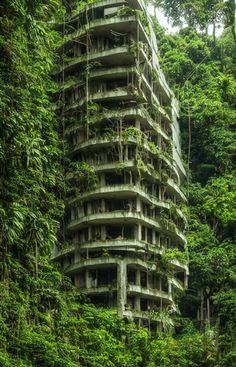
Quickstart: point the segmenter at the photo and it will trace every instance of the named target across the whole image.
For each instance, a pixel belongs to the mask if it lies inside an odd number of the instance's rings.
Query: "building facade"
[[[175,310],[174,294],[176,289],[182,290],[187,286],[188,268],[184,261],[186,220],[180,206],[187,201],[180,187],[186,175],[182,164],[179,139],[178,104],[159,66],[157,44],[152,22],[142,0],[105,0],[94,2],[71,17],[63,26],[65,41],[61,49],[62,59],[61,66],[55,73],[59,85],[59,107],[63,122],[65,138],[68,144],[71,164],[67,168],[67,178],[70,188],[66,205],[65,236],[69,245],[54,250],[53,258],[60,262],[66,274],[72,278],[76,286],[88,295],[93,303],[116,308],[120,317],[130,317],[139,323],[158,322],[158,315],[164,310]]]

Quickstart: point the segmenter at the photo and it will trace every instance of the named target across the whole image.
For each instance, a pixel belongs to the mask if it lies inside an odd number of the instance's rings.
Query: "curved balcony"
[[[148,299],[156,300],[160,300],[160,299],[164,300],[167,304],[172,304],[173,300],[171,294],[169,294],[163,291],[155,289],[143,287],[138,285],[127,285],[127,293],[131,295],[143,296]]]
[[[90,81],[96,79],[113,80],[121,78],[125,78],[127,77],[127,73],[131,73],[136,69],[132,66],[118,66],[116,67],[106,68],[91,70],[90,72],[89,79]],[[62,83],[59,86],[57,93],[62,91],[66,92],[71,89],[74,88],[82,86],[80,85],[85,85],[85,80],[79,76],[78,77],[68,78]]]
[[[67,45],[71,43],[79,37],[85,36],[88,31],[92,32],[96,30],[96,34],[100,34],[101,31],[103,34],[110,31],[111,25],[114,31],[122,33],[123,29],[126,29],[126,32],[135,32],[136,27],[139,26],[139,40],[148,45],[149,49],[153,49],[153,45],[142,24],[142,23],[137,15],[125,15],[119,16],[121,15],[114,15],[108,18],[99,18],[91,21],[87,24],[83,25],[80,31],[73,33],[66,38],[65,45]],[[166,94],[167,98],[173,97],[171,91],[159,66],[154,63],[151,64],[152,70],[155,66],[157,72],[159,76],[159,84],[165,94]],[[135,8],[147,12],[144,3],[140,0],[129,0],[130,5]],[[93,10],[97,7],[103,7],[107,5],[105,2],[101,2],[98,4],[93,4],[93,7],[87,6],[86,11],[93,8]],[[127,1],[119,2],[114,2],[115,6],[123,5],[127,5]],[[76,16],[69,20],[69,22],[75,22]],[[83,12],[83,11],[80,11],[77,15],[78,19]],[[149,23],[152,20],[148,17]]]
[[[127,257],[123,258],[119,256],[115,256],[117,257],[103,257],[90,259],[82,260],[76,263],[69,265],[65,270],[65,271],[69,276],[69,274],[73,274],[83,269],[100,269],[117,266],[117,265],[121,265],[123,263],[127,265],[131,265],[136,267],[140,269],[147,270],[147,269],[152,270],[156,270],[156,266],[155,264],[151,264],[151,266],[149,263],[138,258],[131,258]]]
[[[94,149],[97,149],[103,147],[107,147],[112,146],[121,142],[123,142],[123,144],[130,144],[137,145],[137,138],[135,137],[121,138],[123,137],[116,136],[112,137],[98,138],[89,139],[81,143],[77,144],[72,147],[71,152],[72,153],[79,151],[96,148]],[[180,180],[179,174],[176,168],[172,162],[166,157],[158,147],[155,147],[156,151],[152,150],[148,143],[150,143],[149,142],[146,137],[146,141],[142,136],[142,148],[143,148],[154,157],[158,156],[158,158],[167,164],[167,165],[172,171],[174,174],[179,184]]]
[[[99,8],[104,7],[121,6],[126,4],[127,3],[126,0],[100,0],[102,1],[91,3],[93,4],[87,4],[81,9],[80,9],[74,14],[69,18],[67,24],[68,24],[79,21],[81,17],[81,16],[85,14],[86,12],[95,10],[95,9]],[[135,1],[139,2],[141,0],[135,0]],[[62,27],[65,24],[61,24]]]
[[[170,282],[173,286],[182,291],[184,291],[184,285],[181,283],[183,282],[181,282],[175,278],[171,278],[173,279],[170,279]]]
[[[111,66],[119,66],[120,64],[127,65],[131,64],[134,60],[134,56],[130,52],[130,46],[121,46],[98,52],[91,52],[89,55],[85,54],[80,56],[76,58],[72,58],[72,60],[65,65],[62,65],[61,67],[54,71],[54,75],[58,74],[62,72],[70,71],[82,64],[89,62],[99,61],[103,63],[104,66],[108,65]]]
[[[147,252],[162,255],[165,251],[165,249],[152,244],[147,243],[143,241],[133,240],[125,240],[111,240],[91,241],[76,245],[72,244],[72,245],[66,248],[62,249],[54,249],[51,258],[52,261],[58,260],[63,257],[74,253],[77,245],[80,251],[95,250],[101,250],[105,249],[110,250],[124,250],[131,252],[139,252],[143,253]],[[170,263],[176,272],[184,272],[188,277],[189,273],[189,269],[187,265],[182,263],[178,260],[170,260]],[[174,285],[180,289],[184,288],[179,281],[172,277],[171,281]],[[98,267],[100,262],[97,263],[96,259],[91,259],[94,264],[94,260]],[[138,263],[133,264],[133,260],[130,259],[130,264],[135,265]],[[144,263],[140,260],[142,262],[137,265],[142,265],[144,268]],[[90,265],[91,261],[87,260]],[[110,262],[110,264],[114,264],[114,262]],[[146,266],[149,267],[149,265]]]
[[[187,274],[185,275],[189,275],[189,269],[187,265],[183,263],[176,259],[172,260],[170,260],[170,264],[175,268],[176,272],[183,272],[183,271]]]
[[[77,38],[84,36],[88,33],[88,31],[92,32],[96,32],[96,36],[107,34],[110,34],[111,29],[116,32],[122,33],[124,29],[126,29],[126,33],[130,32],[134,32],[136,28],[136,24],[137,18],[133,15],[123,15],[121,16],[117,15],[109,18],[102,18],[93,20],[83,26],[77,31],[68,35],[65,39],[63,48],[64,48],[77,41]]]
[[[160,174],[152,167],[148,167],[151,165],[145,165],[143,162],[141,166],[137,166],[136,160],[128,160],[119,163],[119,162],[95,164],[92,164],[89,162],[94,168],[96,172],[110,172],[119,169],[126,169],[128,168],[137,172],[138,170],[138,172],[142,171],[142,173],[146,176],[153,182],[157,181],[158,182],[162,182],[162,178]],[[172,179],[168,178],[166,184],[169,192],[171,192],[175,194],[179,197],[179,199],[185,202],[187,201],[187,199],[178,186]],[[68,173],[67,175],[67,179],[69,180],[73,178],[74,174],[75,173]]]
[[[139,91],[135,88],[131,87],[122,87],[112,90],[104,91],[100,91],[93,93],[89,94],[90,101],[94,102],[92,103],[107,102],[116,101],[120,102],[125,101],[138,101],[147,102],[147,100],[144,94],[140,89]],[[64,110],[66,112],[73,110],[75,110],[83,106],[87,101],[87,99],[85,95],[83,96],[85,97],[80,98],[75,102],[66,106]]]
[[[88,191],[73,199],[68,202],[69,205],[73,205],[78,202],[82,200],[91,200],[99,198],[113,198],[125,197],[136,197],[137,195],[142,198],[143,201],[147,203],[155,206],[161,208],[171,210],[172,206],[173,205],[167,202],[160,200],[155,196],[148,193],[139,185],[124,184],[119,185],[103,186],[94,190]],[[181,210],[177,208],[177,212],[180,217],[184,220],[187,226],[187,220]]]
[[[64,248],[59,248],[55,246],[53,250],[52,249],[51,259],[52,261],[57,260],[67,255],[70,255],[74,253],[75,251],[75,245],[73,244],[69,246]]]
[[[94,166],[94,168],[97,172],[106,171],[111,171],[120,167],[123,168],[128,168],[133,169],[137,171],[137,169],[143,172],[146,176],[150,178],[151,181],[155,181],[162,182],[162,180],[161,176],[154,168],[149,165],[142,164],[141,166],[137,167],[137,164],[135,160],[129,160],[124,162],[118,163],[110,163],[98,165]],[[187,202],[187,199],[178,186],[171,178],[168,178],[166,184],[167,186],[169,191],[177,194],[182,201]]]
[[[159,111],[163,119],[169,123],[171,123],[171,120],[164,107],[162,107],[159,100],[159,96],[155,93],[152,87],[149,82],[143,74],[140,75],[137,67],[117,67],[110,69],[95,70],[90,73],[89,78],[91,80],[98,78],[102,78],[105,80],[109,80],[111,77],[113,81],[119,77],[127,78],[127,73],[134,73],[137,79],[141,76],[141,84],[140,88],[136,88],[133,85],[133,91],[131,90],[129,86],[124,87],[123,90],[127,90],[134,93],[132,93],[129,97],[130,98],[135,96],[134,91],[137,96],[139,92],[139,98],[143,98],[144,102],[147,102],[148,99],[153,101],[152,102]],[[128,96],[120,94],[116,94],[117,90],[113,90],[113,95],[110,90],[110,95],[105,92],[100,92],[90,93],[90,99],[96,102],[103,101],[107,101],[111,100],[115,98],[122,100],[123,98],[128,101]],[[69,79],[59,88],[58,93],[63,90],[65,92],[72,88],[81,87],[86,83],[81,80],[71,80]],[[71,110],[83,105],[86,101],[85,92],[85,85],[84,88],[84,97],[79,99],[79,102],[73,103],[66,108],[65,111]],[[145,85],[145,92],[142,90]],[[122,87],[120,89],[122,92]]]
[[[158,123],[153,120],[148,112],[143,108],[127,108],[129,109],[124,109],[116,111],[106,111],[103,113],[97,113],[96,116],[90,116],[90,124],[95,124],[95,123],[111,119],[122,118],[140,118],[141,122],[143,122],[159,134],[166,140],[170,141],[170,140],[169,136],[165,133]],[[67,128],[66,129],[66,135],[73,133],[77,130],[81,129],[81,125],[79,126],[72,125]]]
[[[104,257],[101,258],[92,259],[88,259],[69,265],[65,270],[66,274],[70,275],[76,273],[80,270],[87,268],[88,269],[101,269],[109,267],[116,266],[121,263],[122,259],[117,258],[119,257],[114,258],[110,257],[108,258]]]
[[[109,240],[89,241],[79,244],[75,245],[71,245],[71,246],[65,249],[55,249],[52,254],[51,259],[56,260],[61,258],[69,254],[73,254],[78,246],[79,251],[87,252],[87,250],[94,251],[105,250],[103,249],[110,250],[116,250],[132,252],[139,253],[147,253],[145,252],[156,254],[163,254],[164,249],[155,245],[148,243],[144,241],[139,241],[135,239],[129,240],[124,239],[120,240],[118,239]]]
[[[86,294],[87,295],[92,295],[103,294],[112,292],[116,292],[117,291],[117,287],[112,286],[108,285],[106,286],[102,286],[86,288],[80,288],[80,291]]]
[[[132,320],[135,318],[143,320],[147,320],[149,321],[151,320],[161,324],[161,321],[160,316],[158,311],[151,310],[149,311],[140,311],[133,309],[131,310],[125,310],[123,313],[124,316]],[[173,307],[173,302],[172,305]]]
[[[67,227],[68,230],[73,231],[84,228],[89,224],[92,225],[101,224],[99,225],[105,224],[109,225],[110,224],[124,223],[131,224],[143,224],[162,232],[162,233],[167,234],[181,242],[181,243],[186,244],[186,238],[178,229],[173,223],[167,221],[164,225],[157,220],[144,215],[138,212],[130,212],[118,210],[118,211],[105,212],[101,213],[92,214],[75,219],[70,221]]]
[[[115,7],[129,4],[133,9],[143,10],[141,11],[146,11],[146,5],[144,1],[142,0],[101,0],[101,1],[86,5],[75,14],[74,13],[68,21],[68,23],[71,23],[76,21],[80,19],[81,15],[83,15],[85,12],[92,11],[98,8],[104,7],[108,8],[111,7]]]
[[[82,250],[104,250],[102,249],[111,250],[120,250],[124,251],[133,252],[135,251],[139,253],[143,253],[147,252],[157,254],[162,254],[164,250],[160,247],[155,246],[157,245],[150,244],[144,241],[139,241],[135,239],[129,240],[124,239],[120,240],[118,239],[114,239],[112,240],[106,240],[92,241],[84,243],[79,245],[79,249]]]

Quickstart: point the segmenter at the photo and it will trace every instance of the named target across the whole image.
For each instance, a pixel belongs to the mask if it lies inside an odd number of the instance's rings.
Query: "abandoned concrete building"
[[[188,268],[180,255],[184,257],[186,242],[185,235],[186,219],[180,207],[187,201],[180,188],[186,174],[181,159],[178,118],[178,104],[159,66],[157,43],[152,21],[142,0],[105,0],[94,2],[70,17],[64,26],[65,41],[61,49],[62,63],[55,73],[59,86],[60,112],[63,117],[64,135],[68,144],[71,163],[67,168],[67,178],[71,188],[66,203],[65,234],[67,245],[54,249],[53,258],[60,262],[66,274],[70,276],[76,286],[96,304],[113,307],[121,317],[131,318],[140,324],[158,323],[158,315],[163,309],[175,310],[174,293],[187,287]]]

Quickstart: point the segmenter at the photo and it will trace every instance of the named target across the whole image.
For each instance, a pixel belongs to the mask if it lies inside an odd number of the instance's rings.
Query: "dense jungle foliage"
[[[55,88],[50,76],[53,65],[57,62],[55,49],[60,43],[60,37],[50,25],[64,15],[64,8],[59,0],[6,0],[0,3],[0,109],[1,113],[0,146],[1,177],[0,214],[1,227],[0,238],[0,366],[7,367],[19,366],[60,367],[84,366],[105,367],[230,367],[236,365],[236,252],[235,246],[236,198],[235,166],[236,150],[235,132],[236,72],[235,64],[236,58],[234,18],[229,10],[234,9],[231,1],[224,2],[212,1],[212,6],[206,7],[209,2],[201,1],[181,1],[180,13],[175,11],[176,1],[158,2],[175,23],[180,24],[184,15],[189,25],[174,36],[166,35],[163,29],[156,23],[156,29],[163,68],[181,103],[181,113],[182,143],[186,164],[189,169],[189,181],[185,189],[189,197],[190,209],[189,227],[190,287],[181,301],[182,317],[176,320],[176,334],[165,332],[150,336],[147,330],[121,320],[109,310],[97,308],[89,304],[50,261],[50,250],[57,239],[59,224],[64,212],[63,195],[64,189],[63,161],[64,148],[60,138],[60,125],[55,118],[50,97]],[[207,35],[203,29],[217,17],[226,25],[223,34],[217,38]],[[197,322],[197,311],[206,308],[207,303],[209,308],[210,317]]]

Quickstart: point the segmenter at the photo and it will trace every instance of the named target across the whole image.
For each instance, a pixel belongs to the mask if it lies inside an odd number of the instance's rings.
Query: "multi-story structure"
[[[60,260],[65,273],[72,277],[75,284],[89,296],[94,303],[116,307],[121,316],[131,317],[144,323],[157,320],[156,312],[169,308],[174,308],[173,293],[175,288],[183,289],[187,283],[188,268],[178,257],[184,250],[186,243],[184,233],[186,220],[177,204],[187,200],[179,188],[185,174],[180,155],[178,116],[178,104],[164,77],[159,65],[156,40],[151,19],[148,15],[144,3],[140,0],[103,0],[86,7],[70,18],[64,26],[65,42],[61,50],[63,54],[61,66],[56,73],[60,88],[61,108],[72,164],[66,175],[72,187],[67,204],[66,235],[70,245],[55,252],[53,258]]]

